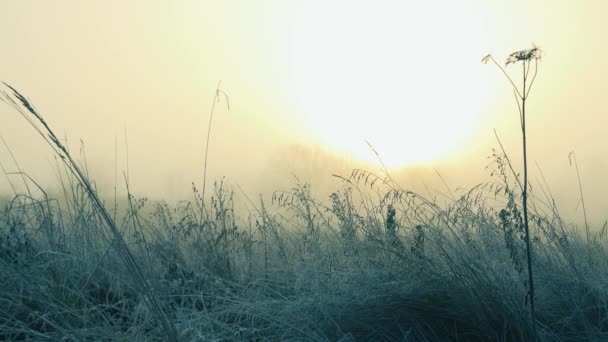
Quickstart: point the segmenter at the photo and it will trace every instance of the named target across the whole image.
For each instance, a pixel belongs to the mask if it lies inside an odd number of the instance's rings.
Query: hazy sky
[[[575,214],[578,195],[575,170],[568,165],[568,152],[576,151],[588,205],[595,221],[605,220],[608,207],[606,178],[608,147],[604,132],[607,126],[608,27],[605,23],[608,3],[600,0],[562,1],[475,1],[335,1],[327,0],[115,1],[19,1],[4,1],[0,15],[1,40],[0,78],[26,94],[60,134],[66,136],[74,152],[83,140],[89,167],[100,184],[113,184],[117,169],[119,175],[126,169],[127,149],[132,188],[147,193],[186,194],[192,181],[201,182],[204,146],[213,94],[219,81],[230,98],[230,112],[222,101],[216,108],[209,155],[210,180],[224,175],[253,193],[271,186],[283,186],[291,171],[306,173],[306,177],[323,176],[375,158],[363,140],[370,141],[390,167],[415,169],[408,181],[433,183],[437,176],[420,171],[436,167],[454,187],[489,180],[486,158],[497,145],[492,128],[496,128],[515,161],[520,152],[517,110],[508,84],[498,69],[480,62],[482,56],[489,52],[502,62],[510,52],[537,44],[545,51],[529,107],[530,160],[539,164],[565,210]],[[0,132],[26,172],[51,185],[56,174],[51,152],[11,108],[0,105]],[[10,171],[15,168],[3,144],[0,148],[0,162]],[[0,179],[0,192],[8,189],[7,179]],[[519,78],[519,68],[507,68]],[[532,180],[539,175],[534,166]],[[323,157],[325,149],[332,157]]]

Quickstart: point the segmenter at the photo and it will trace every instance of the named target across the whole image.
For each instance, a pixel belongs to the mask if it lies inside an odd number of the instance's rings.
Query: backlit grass
[[[170,204],[130,196],[122,213],[116,213],[98,197],[96,189],[30,102],[14,90],[2,96],[32,122],[64,162],[63,194],[55,199],[40,191],[15,195],[5,203],[0,218],[0,340],[183,340],[187,341],[336,340],[434,341],[439,340],[531,340],[600,340],[608,338],[608,295],[607,238],[603,231],[582,235],[562,219],[551,198],[527,192],[528,241],[522,208],[522,196],[505,155],[497,152],[491,157],[495,180],[451,195],[441,204],[397,185],[388,174],[374,174],[361,169],[340,177],[343,185],[327,198],[313,198],[310,184],[296,184],[267,198],[240,198],[254,210],[235,211],[236,198],[228,181],[217,181],[205,196],[193,185],[193,200]],[[531,321],[526,252],[532,253],[536,308]]]

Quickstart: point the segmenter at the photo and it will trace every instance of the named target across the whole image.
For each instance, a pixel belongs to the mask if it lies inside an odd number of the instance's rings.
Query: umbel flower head
[[[543,51],[535,45],[531,49],[521,50],[511,53],[506,61],[505,66],[508,66],[509,64],[513,64],[519,61],[539,60],[542,58]],[[490,53],[482,58],[482,63],[487,64],[491,60],[493,60],[493,57]]]
[[[542,50],[534,45],[533,44],[533,48],[530,49],[517,51],[510,54],[504,66],[508,66],[509,64],[513,64],[519,61],[528,61],[533,59],[536,60],[540,60],[542,57]]]

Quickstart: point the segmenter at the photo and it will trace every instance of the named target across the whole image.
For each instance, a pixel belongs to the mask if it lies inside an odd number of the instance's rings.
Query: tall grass
[[[145,296],[146,301],[150,308],[156,315],[166,332],[168,341],[176,341],[177,337],[174,326],[166,318],[162,308],[145,277],[144,277],[138,264],[124,240],[114,221],[109,214],[87,176],[81,169],[63,144],[57,137],[41,115],[27,99],[15,89],[6,83],[4,84],[12,91],[12,95],[3,91],[0,97],[3,101],[13,106],[32,126],[45,139],[49,145],[62,160],[67,168],[83,188],[96,209],[98,214],[105,223],[106,227],[113,236],[113,241],[119,254],[120,254],[130,273],[141,288]]]
[[[386,172],[379,175],[361,169],[339,177],[341,184],[328,199],[314,198],[313,185],[297,183],[291,188],[276,192],[270,200],[236,197],[229,183],[219,179],[205,198],[193,187],[197,199],[170,204],[129,196],[126,207],[113,223],[123,242],[108,230],[101,199],[95,197],[68,164],[63,164],[63,194],[56,201],[44,196],[20,194],[11,199],[0,214],[0,340],[164,340],[172,329],[158,324],[160,315],[155,310],[120,249],[127,249],[169,325],[175,327],[175,339],[190,341],[213,340],[257,341],[268,340],[350,341],[361,340],[409,341],[496,340],[590,341],[608,339],[608,236],[590,231],[590,243],[561,217],[550,195],[527,192],[530,239],[526,238],[522,205],[523,194],[504,154],[495,152],[490,160],[495,180],[464,191],[455,191],[441,204],[399,186]],[[525,300],[529,295],[526,261],[527,241],[535,263],[536,334]],[[236,201],[246,201],[252,210],[237,212]],[[209,213],[202,222],[199,216],[204,204]],[[30,102],[15,101],[15,105],[24,106]]]

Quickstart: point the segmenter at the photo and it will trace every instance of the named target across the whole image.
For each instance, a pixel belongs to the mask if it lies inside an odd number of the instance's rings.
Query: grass
[[[194,199],[173,205],[128,195],[128,204],[121,214],[108,210],[84,171],[74,162],[31,103],[15,91],[3,97],[35,125],[63,159],[63,197],[56,200],[30,192],[10,198],[0,214],[0,340],[116,340],[251,341],[274,340],[347,341],[364,340],[409,341],[496,340],[591,341],[608,339],[608,238],[604,232],[581,232],[566,224],[549,195],[527,192],[529,240],[526,236],[520,187],[505,153],[495,152],[490,160],[495,180],[451,195],[440,205],[397,184],[386,171],[380,175],[357,169],[347,176],[338,176],[342,183],[327,200],[312,197],[311,185],[295,183],[294,188],[276,192],[270,200],[244,198],[253,211],[236,212],[237,199],[228,183],[218,180],[204,197],[193,185]],[[534,269],[535,314],[529,319],[529,279],[526,266]],[[531,253],[535,264],[528,263],[527,252]]]

